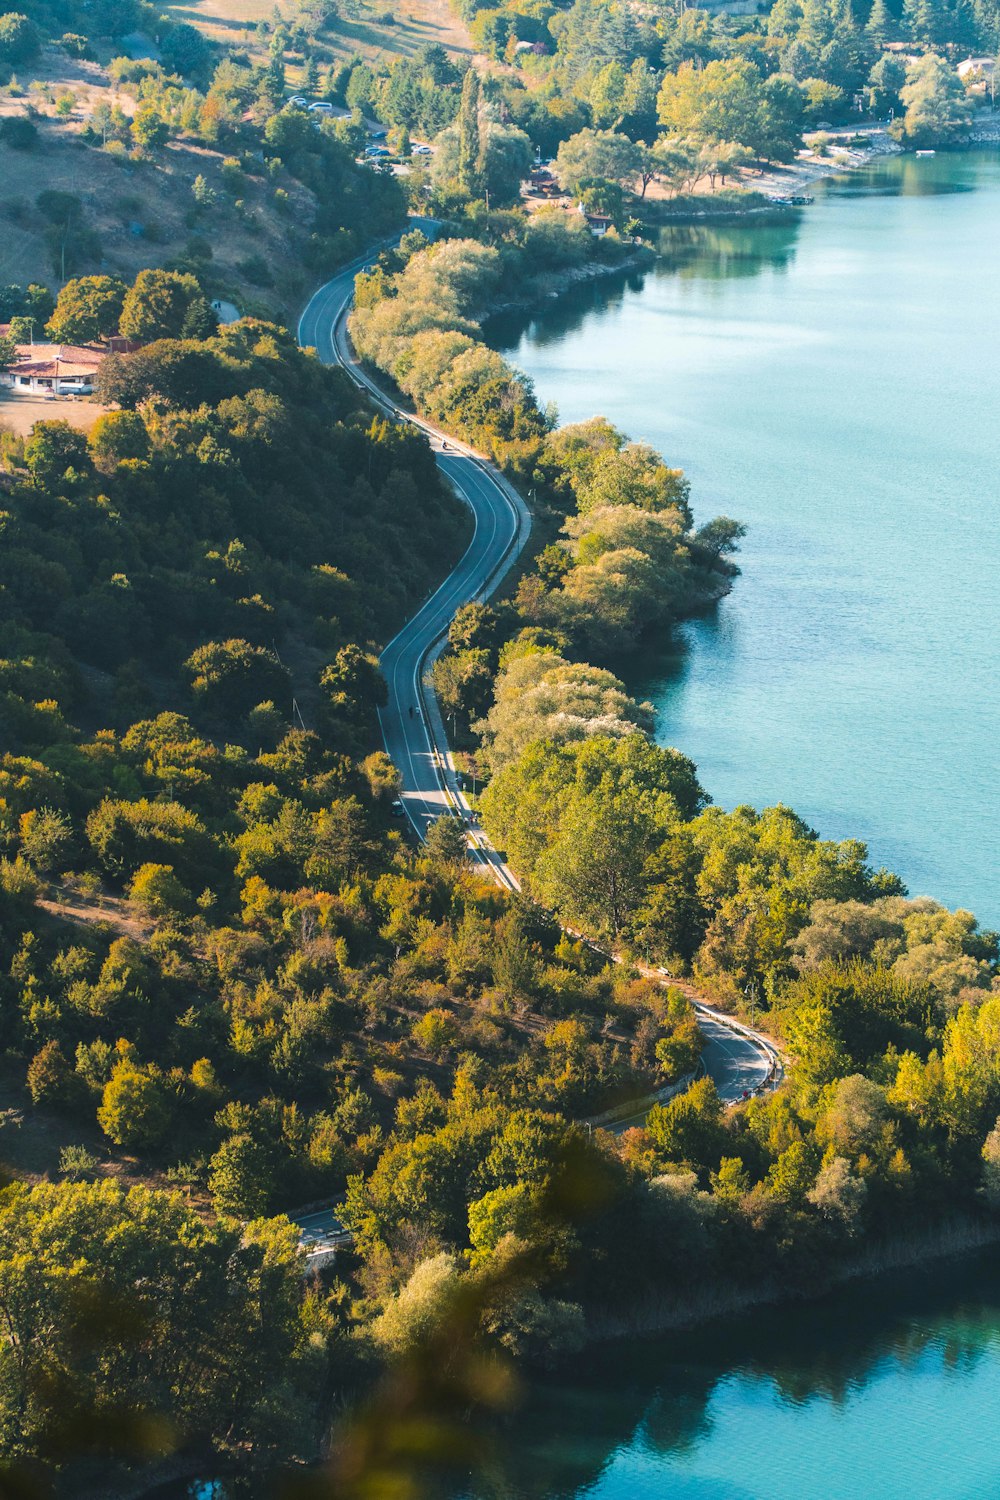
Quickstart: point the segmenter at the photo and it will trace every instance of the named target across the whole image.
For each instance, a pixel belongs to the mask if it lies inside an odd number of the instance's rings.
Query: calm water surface
[[[994,1500],[1000,1493],[1000,1449],[995,1421],[1000,1395],[1000,1278],[994,1251],[987,1256],[844,1291],[812,1306],[771,1311],[626,1351],[591,1353],[588,1370],[572,1383],[531,1392],[529,1412],[506,1431],[487,1474],[443,1492],[452,1500]]]
[[[1000,923],[1000,758],[996,737],[998,673],[997,496],[1000,485],[1000,153],[898,158],[816,189],[817,201],[794,225],[765,228],[677,228],[664,236],[665,257],[654,271],[622,288],[582,290],[530,321],[496,323],[492,336],[571,422],[601,412],[632,435],[651,442],[691,477],[699,520],[721,511],[749,523],[736,590],[709,617],[688,623],[662,642],[629,684],[658,707],[658,737],[695,757],[707,788],[723,806],[786,802],[828,837],[865,837],[875,861],[899,871],[913,892],[971,908],[990,924]]]

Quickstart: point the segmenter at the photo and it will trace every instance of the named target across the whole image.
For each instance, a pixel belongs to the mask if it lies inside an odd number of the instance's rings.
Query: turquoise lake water
[[[626,1349],[589,1351],[575,1380],[534,1388],[521,1415],[502,1433],[491,1460],[475,1479],[440,1492],[451,1500],[995,1500],[1000,1493],[1000,1450],[995,1417],[1000,1406],[1000,1275],[995,1251],[979,1257],[848,1289],[812,1305],[768,1311]]]
[[[1000,759],[996,734],[1000,627],[997,519],[1000,488],[1000,153],[986,152],[899,158],[815,188],[816,203],[788,226],[677,229],[665,233],[658,267],[624,286],[581,289],[531,319],[497,321],[492,340],[534,378],[541,401],[555,400],[565,423],[600,413],[689,472],[699,521],[721,512],[749,523],[736,588],[716,610],[656,642],[629,686],[657,706],[659,738],[695,757],[705,786],[721,805],[787,803],[827,837],[864,837],[875,862],[897,870],[912,891],[973,909],[988,926],[1000,923]]]

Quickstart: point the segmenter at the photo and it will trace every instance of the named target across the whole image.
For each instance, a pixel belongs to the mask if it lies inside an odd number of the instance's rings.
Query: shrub
[[[36,145],[38,138],[38,130],[34,123],[29,119],[23,116],[15,116],[4,119],[0,125],[0,139],[7,145],[16,150],[30,150]]]

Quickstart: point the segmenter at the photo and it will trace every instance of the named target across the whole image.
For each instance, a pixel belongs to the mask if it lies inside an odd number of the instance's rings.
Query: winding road
[[[440,470],[473,515],[473,534],[465,553],[444,581],[385,648],[379,662],[388,685],[388,702],[379,715],[386,750],[401,774],[401,804],[418,838],[423,838],[431,821],[448,812],[464,819],[471,855],[495,881],[511,890],[520,890],[518,879],[477,824],[454,767],[437,698],[425,670],[445,644],[448,627],[457,609],[466,603],[487,598],[516,561],[528,537],[532,520],[523,500],[488,459],[420,417],[399,408],[356,361],[346,326],[357,272],[373,261],[382,245],[370,251],[315,292],[301,316],[297,332],[300,345],[314,348],[322,362],[339,365],[386,416],[415,425],[427,435]],[[703,1063],[724,1102],[731,1104],[781,1077],[781,1060],[772,1042],[709,1007],[691,995],[705,1039]]]

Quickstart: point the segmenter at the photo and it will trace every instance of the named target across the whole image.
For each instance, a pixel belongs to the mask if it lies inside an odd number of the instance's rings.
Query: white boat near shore
[[[923,149],[921,150],[917,150],[915,154],[918,157],[934,157],[936,153],[934,149]]]

